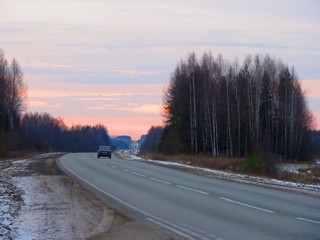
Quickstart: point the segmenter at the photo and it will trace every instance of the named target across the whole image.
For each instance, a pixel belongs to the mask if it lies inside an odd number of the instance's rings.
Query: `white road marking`
[[[206,232],[196,229],[186,224],[183,224],[181,225],[190,230],[188,231],[194,233],[194,237],[195,235],[197,239],[204,239],[208,240],[212,239],[216,240],[220,239],[219,240],[221,239],[216,237],[217,236],[207,234]]]
[[[151,218],[147,218],[147,220],[148,220],[167,229],[170,230],[175,233],[179,235],[187,238],[191,240],[194,240],[198,238],[194,238],[186,234],[181,231],[180,231],[175,228],[170,226],[167,222],[163,221],[164,222],[168,224],[168,225],[165,224],[161,222]]]
[[[64,164],[62,160],[60,160],[60,162],[65,168],[66,169],[75,176],[76,176],[84,182],[95,189],[103,193],[111,198],[112,198],[122,204],[136,211],[141,213],[150,218],[158,220],[154,222],[159,225],[159,221],[167,223],[167,225],[175,226],[175,225],[151,214],[144,211],[130,204],[111,194],[101,189],[89,182],[85,179],[73,171]],[[173,229],[170,231],[174,230],[174,232],[181,236],[186,237],[191,240],[195,238],[193,238],[182,232],[177,229]]]
[[[180,188],[192,191],[203,194],[208,195],[209,195],[209,193],[202,191],[190,188],[178,185],[177,187]]]
[[[228,198],[220,197],[220,199],[233,203],[244,206],[250,208],[251,208],[262,211],[270,213],[274,213],[274,211],[269,210],[262,208],[250,205],[236,201],[229,199]]]
[[[317,221],[304,218],[295,218],[302,221],[310,222],[311,223],[320,224],[320,221]]]
[[[146,177],[147,176],[136,172],[131,171],[132,174],[137,175],[142,177]]]
[[[181,225],[193,231],[195,231],[202,234],[206,234],[204,231],[198,230],[194,228],[193,227],[186,224],[183,224]]]
[[[124,170],[123,171],[128,172],[130,171],[126,169],[122,169]]]
[[[112,168],[118,168],[116,166],[112,166]]]
[[[150,178],[151,180],[162,183],[169,185],[172,183],[164,181],[154,178]]]

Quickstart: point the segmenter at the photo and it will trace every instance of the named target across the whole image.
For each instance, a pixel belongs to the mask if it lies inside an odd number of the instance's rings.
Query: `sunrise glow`
[[[243,0],[240,5],[238,1],[176,1],[143,1],[139,4],[132,1],[95,1],[70,1],[5,0],[0,2],[0,48],[5,51],[7,59],[16,58],[20,63],[28,89],[27,112],[49,112],[53,117],[62,117],[68,126],[75,124],[105,124],[110,135],[130,135],[135,139],[146,133],[150,127],[163,124],[162,108],[164,92],[177,63],[193,51],[199,56],[206,51],[211,51],[213,55],[223,54],[224,58],[241,62],[245,56],[259,54],[280,58],[285,63],[295,68],[301,83],[318,129],[320,125],[320,51],[320,17],[319,13],[320,5],[318,1],[257,1]],[[289,4],[291,11],[286,10]]]

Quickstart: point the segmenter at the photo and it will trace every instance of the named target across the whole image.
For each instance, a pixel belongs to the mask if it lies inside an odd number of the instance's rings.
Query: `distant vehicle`
[[[111,159],[111,155],[112,155],[111,151],[111,147],[109,146],[99,146],[99,148],[97,152],[97,158],[104,157],[109,157],[109,159]]]

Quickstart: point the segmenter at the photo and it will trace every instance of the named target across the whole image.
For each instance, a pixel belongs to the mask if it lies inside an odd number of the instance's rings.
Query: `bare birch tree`
[[[307,154],[308,137],[307,133],[312,121],[297,77],[294,70],[290,71],[288,67],[279,60],[265,56],[246,57],[240,67],[235,63],[231,63],[223,59],[221,54],[216,59],[209,53],[204,53],[199,63],[194,52],[188,56],[187,60],[178,65],[172,77],[165,104],[170,113],[170,123],[178,127],[177,135],[185,149],[189,149],[193,152],[211,152],[212,156],[218,156],[222,154],[229,156],[244,156],[254,151],[258,152],[269,152],[290,159],[301,159]]]

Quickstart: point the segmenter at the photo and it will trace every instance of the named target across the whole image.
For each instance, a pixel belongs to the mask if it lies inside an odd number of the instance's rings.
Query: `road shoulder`
[[[0,187],[3,192],[0,199],[1,219],[0,236],[6,239],[86,239],[105,231],[111,227],[115,217],[115,211],[97,198],[74,182],[56,166],[55,160],[63,154],[58,153],[51,154],[42,154],[29,159],[11,160],[6,160],[7,163],[0,173]]]

